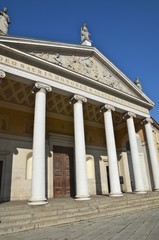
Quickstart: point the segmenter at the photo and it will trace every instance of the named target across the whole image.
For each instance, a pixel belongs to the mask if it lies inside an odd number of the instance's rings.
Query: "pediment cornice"
[[[38,40],[34,39],[29,39],[8,37],[2,37],[0,40],[0,48],[5,52],[3,53],[9,56],[9,57],[13,56],[18,60],[20,59],[26,63],[30,62],[35,66],[39,66],[43,68],[51,69],[67,75],[81,79],[83,82],[85,81],[95,85],[106,89],[106,91],[110,91],[122,96],[126,96],[130,99],[132,98],[144,103],[152,107],[155,104],[129,79],[114,65],[97,49],[93,47],[84,46],[71,44],[58,43],[49,41]]]
[[[113,73],[103,64],[93,57],[86,56],[72,55],[62,55],[58,53],[51,54],[47,53],[39,53],[31,52],[30,54],[38,57],[45,60],[70,70],[79,74],[85,76],[110,87],[118,90],[138,98],[138,95],[136,94],[130,89]]]

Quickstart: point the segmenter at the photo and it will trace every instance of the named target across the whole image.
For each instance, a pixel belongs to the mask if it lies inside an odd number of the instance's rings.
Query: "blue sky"
[[[128,77],[133,81],[137,75],[138,76],[142,85],[144,93],[155,102],[155,108],[151,111],[151,115],[155,120],[159,122],[159,36],[159,0],[87,0],[88,1],[82,0],[79,1],[71,0],[0,0],[0,9],[7,6],[11,22],[9,29],[9,35],[34,38],[70,43],[80,44],[80,28],[83,23],[87,23],[88,29],[92,36],[93,45],[99,50],[123,72]]]

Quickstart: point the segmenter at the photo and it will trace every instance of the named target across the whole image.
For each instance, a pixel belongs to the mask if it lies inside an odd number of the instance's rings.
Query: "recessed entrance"
[[[65,197],[69,196],[73,197],[75,196],[74,169],[73,152],[73,148],[68,147],[64,147],[54,146],[53,150],[54,154],[54,196],[55,198],[60,197]]]

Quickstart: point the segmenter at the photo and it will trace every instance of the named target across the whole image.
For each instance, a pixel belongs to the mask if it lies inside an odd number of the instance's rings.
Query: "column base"
[[[153,189],[154,192],[159,192],[159,191],[158,187],[157,189]]]
[[[47,199],[43,200],[29,200],[28,205],[36,206],[39,205],[44,205],[48,204],[48,203]]]
[[[142,191],[135,191],[132,193],[137,194],[146,194],[147,192],[148,191],[144,191],[140,190]]]
[[[122,197],[123,195],[123,193],[121,192],[117,193],[111,193],[110,192],[109,197]]]
[[[75,196],[75,200],[78,201],[90,200],[92,198],[89,196]]]

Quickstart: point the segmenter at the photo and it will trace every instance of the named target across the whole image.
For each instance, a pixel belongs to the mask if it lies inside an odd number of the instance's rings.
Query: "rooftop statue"
[[[89,32],[88,31],[86,24],[83,24],[81,28],[81,41],[82,43],[85,39],[86,40],[90,41],[90,36],[91,36]]]
[[[137,87],[141,90],[142,90],[142,86],[140,82],[138,77],[137,76],[134,82]]]
[[[2,12],[1,10],[0,13],[0,34],[6,35],[8,32],[8,25],[10,24],[10,20],[8,15],[7,14],[7,8],[3,8]]]

